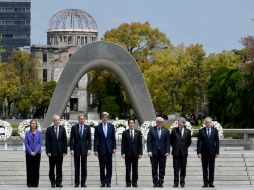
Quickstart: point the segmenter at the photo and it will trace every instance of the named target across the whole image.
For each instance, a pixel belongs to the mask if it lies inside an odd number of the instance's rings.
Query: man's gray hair
[[[160,117],[156,117],[156,122],[159,121],[163,121],[164,123],[164,118]]]
[[[53,120],[58,119],[60,119],[60,116],[56,114],[53,116]]]
[[[101,116],[105,116],[109,117],[109,113],[107,112],[103,112],[102,111]]]
[[[80,117],[84,117],[85,119],[85,114],[82,113],[78,115],[78,119],[80,119]]]
[[[178,121],[183,121],[181,122],[186,123],[186,119],[182,117],[179,117]]]

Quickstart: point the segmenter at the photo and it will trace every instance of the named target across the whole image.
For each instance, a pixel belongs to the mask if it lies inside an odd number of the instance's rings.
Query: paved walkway
[[[194,187],[178,188],[174,188],[175,190],[179,189],[180,190],[202,190],[206,189],[222,190],[254,190],[254,186],[250,186],[234,187],[228,186],[224,187],[220,186],[222,187],[217,186],[216,188],[206,188]],[[0,186],[2,190],[16,190],[31,189],[35,189],[39,190],[41,189],[43,190],[52,189],[52,188],[45,186],[41,186],[38,188],[29,188],[22,186],[13,186],[9,185],[11,186]],[[119,187],[112,187],[109,189],[114,190],[127,190],[131,189],[140,190],[151,190],[156,188],[146,187],[131,188]],[[57,189],[65,190],[74,189],[82,189],[80,188],[75,188],[72,186],[66,186],[62,188],[54,188]],[[83,188],[83,189],[96,190],[101,190],[105,188],[91,187]],[[166,187],[162,189],[173,189],[173,187]],[[108,189],[107,187],[106,189]]]

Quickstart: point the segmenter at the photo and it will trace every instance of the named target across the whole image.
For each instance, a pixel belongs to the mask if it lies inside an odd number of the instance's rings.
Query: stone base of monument
[[[220,155],[216,160],[215,183],[216,187],[250,187],[254,182],[254,152],[248,151],[221,151]],[[22,186],[26,186],[26,176],[25,155],[23,151],[0,151],[0,185]],[[201,187],[203,183],[202,178],[202,174],[201,161],[198,159],[194,150],[190,150],[190,155],[189,153],[186,181],[186,188],[190,187],[194,188],[197,187]],[[120,156],[118,151],[117,154],[113,159],[113,168],[112,187],[125,187],[125,166],[124,161]],[[138,183],[139,187],[152,187],[151,167],[149,159],[146,154],[139,162],[139,178]],[[100,184],[99,179],[99,170],[98,159],[94,156],[90,156],[88,159],[88,170],[87,185],[90,187],[99,187]],[[63,182],[64,186],[73,186],[74,171],[73,158],[69,155],[64,158],[63,171]],[[41,158],[40,174],[40,186],[46,187],[50,187],[48,175],[49,163],[44,151]],[[167,160],[167,166],[164,187],[172,188],[173,184],[173,178],[172,157]]]
[[[100,114],[99,116],[98,112],[88,112],[88,115],[87,116],[88,120],[97,120],[95,121],[100,120]]]

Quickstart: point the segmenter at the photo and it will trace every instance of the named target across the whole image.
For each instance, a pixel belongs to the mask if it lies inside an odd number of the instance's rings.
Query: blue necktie
[[[83,134],[83,125],[79,127],[80,129],[80,138],[82,138]]]
[[[106,139],[107,135],[107,127],[106,123],[103,123],[103,129],[105,137]]]
[[[207,129],[208,138],[210,138],[210,128]]]
[[[158,128],[158,134],[160,140],[161,137],[161,128]]]

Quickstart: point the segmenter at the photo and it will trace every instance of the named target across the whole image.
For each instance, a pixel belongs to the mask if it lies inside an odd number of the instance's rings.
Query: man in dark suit
[[[152,167],[152,175],[154,187],[163,187],[165,172],[166,162],[166,158],[171,155],[170,154],[170,137],[169,130],[163,127],[164,122],[164,118],[158,117],[156,119],[156,126],[149,129],[147,140],[147,145],[148,155],[150,158],[151,163]],[[158,166],[159,168],[159,176],[158,173]]]
[[[103,112],[101,116],[102,120],[102,124],[101,122],[95,129],[94,140],[94,152],[95,156],[98,156],[99,160],[100,171],[100,175],[101,187],[111,187],[112,169],[112,154],[116,154],[116,146],[115,129],[113,125],[109,123],[108,122],[109,115],[107,112]],[[105,172],[105,168],[106,170],[106,175]]]
[[[204,183],[203,187],[215,187],[213,183],[214,181],[215,160],[215,159],[219,154],[219,140],[218,131],[216,128],[212,127],[212,120],[210,117],[206,117],[208,118],[205,118],[205,127],[199,130],[198,136],[197,149],[197,153],[199,158],[201,158],[202,163],[203,175],[203,179]],[[208,178],[208,174],[209,172],[209,176]]]
[[[142,135],[140,130],[134,129],[135,127],[135,120],[133,119],[129,119],[128,122],[129,129],[124,131],[122,135],[121,152],[122,157],[125,159],[126,173],[126,187],[131,187],[131,183],[133,187],[139,187],[137,186],[138,174],[138,161],[142,156],[143,152],[142,143]],[[132,169],[132,181],[130,177],[131,171],[131,167]]]
[[[187,164],[188,149],[191,143],[191,131],[185,127],[186,119],[181,117],[178,120],[178,127],[173,128],[171,132],[170,139],[170,143],[172,147],[173,162],[174,174],[174,186],[172,187],[178,187],[179,183],[179,170],[180,172],[180,183],[181,187],[184,187],[185,185],[186,168]]]
[[[80,160],[81,162],[81,187],[86,187],[87,169],[87,158],[91,153],[91,133],[90,126],[84,124],[85,120],[85,116],[82,114],[78,115],[79,124],[74,125],[71,130],[70,143],[70,154],[74,156],[75,176],[75,186],[73,187],[79,187],[80,181]]]
[[[49,158],[50,169],[49,170],[49,178],[51,183],[51,187],[62,187],[62,170],[63,158],[67,153],[67,140],[66,131],[64,127],[60,125],[60,118],[58,115],[54,115],[53,120],[53,126],[48,127],[46,133],[46,140],[45,144],[46,148],[46,153]],[[56,178],[55,175],[55,166],[56,168]]]

